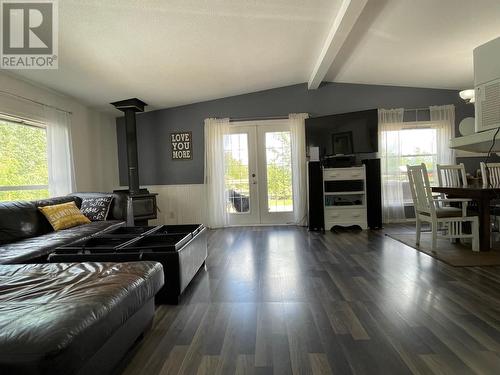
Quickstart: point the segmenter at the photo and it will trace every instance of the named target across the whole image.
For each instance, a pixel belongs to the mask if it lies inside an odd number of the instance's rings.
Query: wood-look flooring
[[[295,227],[224,228],[210,233],[207,270],[202,270],[188,288],[180,306],[158,306],[153,327],[129,354],[122,375],[198,374],[500,374],[500,267],[453,268],[384,235],[384,231],[369,231],[319,234]]]

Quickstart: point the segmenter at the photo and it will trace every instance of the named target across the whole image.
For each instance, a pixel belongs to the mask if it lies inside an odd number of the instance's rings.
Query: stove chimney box
[[[122,196],[127,199],[127,224],[130,225],[133,220],[136,225],[147,225],[147,219],[156,219],[156,213],[157,209],[156,202],[156,194],[150,192],[146,189],[140,189],[139,180],[136,123],[136,112],[144,112],[144,107],[148,105],[135,97],[130,99],[110,103],[117,109],[123,112],[125,116],[128,174],[129,190],[115,190],[114,192]]]

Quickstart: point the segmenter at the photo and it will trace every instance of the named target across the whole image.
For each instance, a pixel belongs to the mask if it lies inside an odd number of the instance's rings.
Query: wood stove
[[[156,193],[151,193],[146,189],[141,189],[139,185],[138,160],[136,125],[136,112],[144,112],[144,108],[147,104],[136,98],[134,98],[110,103],[117,109],[123,112],[125,116],[127,153],[128,177],[129,190],[117,190],[113,191],[132,203],[128,205],[128,210],[133,211],[127,213],[127,225],[148,225],[148,220],[157,218],[157,212]]]

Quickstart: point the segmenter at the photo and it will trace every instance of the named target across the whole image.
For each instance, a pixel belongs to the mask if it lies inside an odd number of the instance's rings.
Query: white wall
[[[182,224],[205,223],[206,208],[205,189],[205,185],[201,184],[186,184],[182,185],[151,185],[147,186],[141,185],[141,187],[146,188],[152,193],[157,193],[157,205],[159,210],[157,219],[149,222],[150,225],[168,224]],[[121,186],[122,189],[127,189],[129,186]]]
[[[87,107],[71,97],[63,95],[52,90],[18,78],[10,74],[2,72],[0,76],[0,90],[21,96],[71,112],[72,130],[72,143],[77,191],[110,191],[119,185],[118,170],[118,161],[115,120],[113,116],[99,112]],[[0,93],[0,109],[8,108],[11,115],[22,115],[24,110],[35,105],[25,101],[15,99]]]
[[[148,190],[154,193],[158,193],[157,202],[159,210],[158,215],[158,224],[178,224],[201,223],[205,223],[205,185],[201,184],[193,184],[191,185],[164,185],[148,186]]]

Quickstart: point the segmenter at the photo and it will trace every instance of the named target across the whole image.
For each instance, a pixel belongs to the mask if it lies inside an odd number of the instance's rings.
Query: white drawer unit
[[[329,230],[334,226],[358,226],[363,229],[367,229],[366,188],[366,176],[365,165],[360,167],[340,168],[323,168],[323,189],[324,215],[325,229]]]
[[[323,171],[323,179],[326,181],[330,181],[353,180],[365,180],[365,172],[364,167],[354,167],[350,168],[325,168]]]
[[[325,220],[332,222],[339,222],[337,223],[354,221],[358,222],[363,220],[366,214],[366,210],[363,208],[325,208]]]

